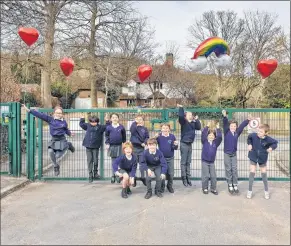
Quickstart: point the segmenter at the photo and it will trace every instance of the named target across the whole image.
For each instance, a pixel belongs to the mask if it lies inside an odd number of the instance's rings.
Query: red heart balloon
[[[276,69],[278,65],[278,64],[277,60],[273,59],[269,59],[271,60],[260,60],[257,65],[257,69],[258,71],[261,75],[263,79],[264,79],[271,75]]]
[[[32,28],[27,28],[21,27],[20,29],[19,27],[18,33],[22,40],[29,46],[30,46],[36,42],[38,40],[39,34],[37,30],[38,29]]]
[[[73,59],[69,58],[63,58],[60,62],[60,66],[65,76],[68,76],[73,72],[74,66],[75,65]]]
[[[144,64],[138,67],[138,75],[141,82],[143,82],[151,75],[152,71],[152,67],[150,65],[146,65]]]

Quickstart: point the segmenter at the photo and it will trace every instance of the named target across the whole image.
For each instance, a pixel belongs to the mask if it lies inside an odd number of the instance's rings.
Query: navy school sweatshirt
[[[137,123],[135,122],[133,122],[130,128],[131,135],[130,140],[130,142],[134,145],[132,146],[138,147],[142,147],[141,144],[146,144],[148,139],[149,139],[149,133],[147,128],[143,126],[137,126]]]
[[[217,149],[221,143],[222,141],[222,134],[220,129],[217,129],[216,132],[216,137],[212,143],[209,142],[207,138],[209,129],[208,127],[205,127],[202,132],[201,139],[202,145],[202,156],[201,154],[202,161],[209,163],[214,163],[216,157]]]
[[[108,124],[110,125],[107,125],[105,133],[106,140],[105,143],[111,145],[120,145],[125,142],[126,142],[126,133],[125,129],[123,125],[119,124],[119,126],[115,128],[115,127],[112,126],[112,124]]]
[[[165,158],[170,158],[174,157],[174,150],[176,150],[178,149],[178,145],[174,145],[174,141],[176,141],[176,137],[174,135],[170,133],[168,137],[164,136],[160,133],[161,134],[157,137],[158,147],[159,149],[163,154]]]
[[[149,149],[145,150],[142,156],[141,165],[142,169],[145,171],[147,171],[149,167],[156,166],[161,166],[162,172],[161,170],[161,174],[166,174],[167,172],[167,164],[165,159],[161,151],[157,149],[156,152],[157,153],[152,154],[148,151],[150,150]]]
[[[135,155],[132,155],[132,156],[131,160],[127,159],[126,155],[124,154],[115,159],[115,160],[112,165],[112,166],[114,173],[119,169],[123,169],[126,171],[130,173],[130,177],[135,177],[136,173],[137,165],[137,159]]]

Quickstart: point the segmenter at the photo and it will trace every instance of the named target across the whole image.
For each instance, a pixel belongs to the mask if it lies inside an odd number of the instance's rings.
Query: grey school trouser
[[[230,154],[228,154],[224,153],[224,160],[225,170],[226,180],[229,185],[234,184],[232,185],[237,185],[238,183],[238,178],[237,161],[237,157],[236,153]]]
[[[188,143],[180,142],[181,160],[181,174],[182,178],[186,178],[186,176],[189,180],[191,176],[190,170],[190,166],[192,157],[192,143]]]
[[[202,173],[201,177],[202,183],[202,189],[208,189],[209,180],[209,176],[210,176],[211,184],[211,190],[216,190],[217,182],[217,178],[216,174],[215,167],[214,163],[209,163],[202,161]]]

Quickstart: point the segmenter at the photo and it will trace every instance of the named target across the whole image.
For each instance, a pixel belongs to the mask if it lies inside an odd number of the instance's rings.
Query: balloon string
[[[70,76],[66,77],[66,108],[68,108],[68,85],[69,77]]]

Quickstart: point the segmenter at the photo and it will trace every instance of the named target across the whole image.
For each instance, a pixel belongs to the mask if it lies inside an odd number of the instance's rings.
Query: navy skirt
[[[119,157],[122,153],[122,145],[110,145],[108,152],[108,153],[111,158],[115,158]]]

